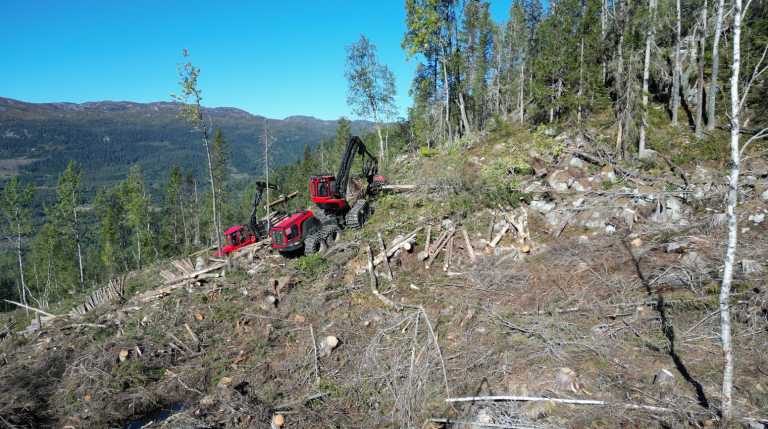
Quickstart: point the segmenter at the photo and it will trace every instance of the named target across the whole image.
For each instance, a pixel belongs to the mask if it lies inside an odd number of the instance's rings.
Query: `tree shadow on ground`
[[[674,330],[674,326],[670,324],[665,308],[665,302],[662,294],[656,292],[656,309],[661,320],[662,332],[670,343],[668,354],[672,359],[675,366],[686,382],[690,383],[695,389],[699,405],[705,408],[709,408],[709,402],[707,398],[702,385],[696,380],[691,375],[680,357],[676,352],[675,347],[676,338]],[[642,272],[640,265],[640,261],[633,253],[626,241],[622,241],[622,244],[629,255],[634,265],[637,275],[646,290],[646,294],[651,297],[655,295],[651,287],[651,282],[648,281]]]

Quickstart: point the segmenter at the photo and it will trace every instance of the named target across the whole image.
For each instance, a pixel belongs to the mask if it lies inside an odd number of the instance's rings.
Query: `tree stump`
[[[121,350],[119,353],[119,359],[121,362],[126,361],[129,355],[129,351],[127,350]]]
[[[675,377],[671,372],[667,370],[662,368],[656,375],[652,384],[656,386],[661,386],[670,384],[675,381]]]
[[[321,340],[319,345],[320,353],[320,358],[331,354],[331,352],[338,346],[339,342],[337,337],[331,335],[326,337]]]
[[[564,367],[560,371],[556,377],[555,382],[555,391],[567,391],[569,390],[575,393],[579,393],[580,389],[576,380],[578,374],[570,368]]]

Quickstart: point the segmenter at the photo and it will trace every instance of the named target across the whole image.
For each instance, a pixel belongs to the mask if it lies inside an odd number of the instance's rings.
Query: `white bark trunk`
[[[678,122],[678,112],[680,105],[680,76],[681,74],[680,59],[681,22],[681,0],[676,0],[676,35],[675,58],[675,63],[673,77],[672,111],[672,125],[676,126]]]
[[[728,237],[723,276],[719,301],[721,332],[721,343],[724,366],[721,401],[721,411],[724,425],[727,426],[732,414],[733,358],[731,335],[729,299],[738,235],[738,228],[735,210],[737,205],[740,167],[739,135],[740,129],[740,123],[739,118],[741,110],[739,95],[740,47],[740,40],[742,12],[742,0],[735,0],[735,8],[733,30],[733,58],[731,82],[731,148],[732,166],[729,177],[729,192],[727,200],[726,212],[728,217]]]
[[[717,83],[717,79],[719,71],[719,44],[722,27],[724,4],[724,0],[719,0],[717,12],[717,16],[713,44],[713,60],[711,80],[709,88],[708,118],[706,130],[710,131],[714,130],[715,124],[715,107]]]
[[[703,112],[706,103],[704,99],[704,66],[706,42],[707,20],[707,0],[705,0],[704,3],[702,13],[702,26],[699,39],[699,50],[698,73],[697,104],[697,112],[695,120],[695,134],[697,137],[701,137],[703,129],[702,128]]]
[[[655,21],[655,0],[649,0],[649,8],[651,16],[651,23],[647,31],[644,66],[643,75],[642,100],[643,109],[639,140],[638,155],[641,159],[645,156],[646,136],[646,131],[648,124],[648,97],[651,45],[653,44],[653,40]]]

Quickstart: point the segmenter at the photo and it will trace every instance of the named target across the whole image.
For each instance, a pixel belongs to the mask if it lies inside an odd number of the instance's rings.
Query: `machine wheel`
[[[333,243],[339,241],[341,237],[341,232],[340,228],[336,225],[326,225],[321,231],[321,235],[327,244]]]
[[[361,229],[363,225],[367,220],[370,216],[370,208],[369,204],[367,200],[357,200],[353,206],[347,214],[345,218],[345,223],[348,228],[353,229]]]
[[[306,255],[325,252],[327,246],[326,241],[318,234],[312,234],[305,239],[304,244],[304,252]]]

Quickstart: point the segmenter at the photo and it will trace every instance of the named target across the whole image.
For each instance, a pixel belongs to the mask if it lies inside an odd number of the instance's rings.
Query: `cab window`
[[[298,225],[294,225],[286,229],[286,237],[287,241],[291,241],[292,240],[298,236]]]
[[[328,183],[326,182],[321,182],[317,184],[317,196],[322,197],[327,197],[328,195]]]

